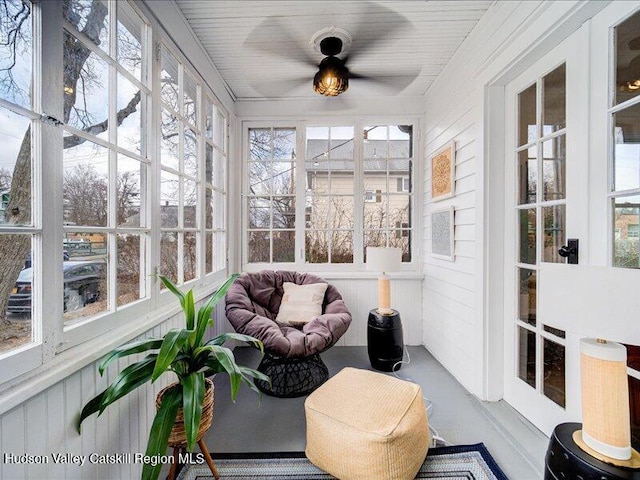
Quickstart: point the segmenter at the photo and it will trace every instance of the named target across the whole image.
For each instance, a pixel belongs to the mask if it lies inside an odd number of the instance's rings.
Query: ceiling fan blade
[[[382,87],[386,92],[393,93],[399,93],[408,87],[416,78],[419,74],[419,72],[410,72],[396,75],[374,75],[368,76],[356,74],[350,74],[350,80],[354,80],[354,88],[357,83],[359,89],[367,84],[378,87]]]
[[[243,44],[243,47],[265,54],[275,56],[288,61],[292,61],[317,68],[318,62],[311,57],[307,44],[299,44],[293,31],[279,17],[267,17],[250,32]],[[292,56],[292,51],[297,52]]]
[[[266,82],[251,82],[250,86],[264,97],[270,98],[281,97],[284,92],[291,92],[304,86],[307,86],[309,90],[312,90],[312,78],[306,77],[291,78]]]
[[[378,3],[370,2],[362,2],[362,10],[358,15],[365,20],[354,31],[350,31],[353,41],[347,56],[344,61],[351,60],[378,49],[378,46],[388,41],[391,36],[394,32],[405,32],[412,28],[412,23],[403,15],[390,9],[385,6]],[[372,21],[376,22],[374,27]]]

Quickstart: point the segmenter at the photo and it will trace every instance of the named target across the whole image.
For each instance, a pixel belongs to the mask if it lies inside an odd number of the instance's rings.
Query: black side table
[[[394,309],[392,315],[382,315],[377,312],[377,309],[371,309],[368,318],[367,337],[368,353],[371,364],[375,369],[388,372],[400,370],[401,365],[397,363],[402,360],[404,348],[402,326],[399,312]]]
[[[603,462],[591,456],[585,452],[573,441],[572,436],[575,431],[581,429],[581,423],[563,423],[556,427],[551,437],[545,459],[545,480],[559,480],[563,479],[584,480],[640,480],[640,471],[616,466]]]

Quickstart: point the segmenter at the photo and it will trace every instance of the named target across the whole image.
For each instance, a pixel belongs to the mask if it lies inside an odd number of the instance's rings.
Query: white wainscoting
[[[351,346],[367,346],[367,322],[369,311],[377,306],[377,278],[334,278],[328,272],[324,272],[318,276],[321,276],[338,289],[351,313],[352,317],[352,322],[347,332],[338,343],[338,345]],[[422,276],[415,275],[410,278],[396,277],[392,276],[391,286],[392,290],[392,307],[400,312],[403,325],[404,342],[408,345],[422,345]]]
[[[49,464],[9,464],[0,459],[0,480],[37,479],[55,480],[60,479],[131,479],[140,477],[142,464],[129,463],[101,465],[87,462],[82,466],[71,464],[54,463],[51,457],[52,453],[87,455],[94,453],[98,455],[145,451],[149,432],[155,412],[155,396],[160,389],[173,380],[169,375],[165,375],[153,385],[142,386],[136,391],[112,404],[99,418],[94,414],[83,422],[81,436],[76,432],[75,424],[83,405],[106,387],[122,369],[134,361],[134,357],[118,361],[101,377],[98,372],[98,362],[91,363],[9,411],[0,417],[0,455],[11,453],[48,456]],[[176,315],[140,337],[159,337],[172,328],[183,327],[182,315]],[[215,313],[216,324],[210,335],[214,335],[229,328],[220,304]]]

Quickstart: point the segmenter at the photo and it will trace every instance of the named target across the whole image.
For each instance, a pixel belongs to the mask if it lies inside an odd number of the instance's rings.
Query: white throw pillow
[[[286,282],[283,285],[284,293],[278,314],[276,318],[276,322],[293,326],[306,324],[316,317],[322,314],[322,306],[328,283],[319,283],[303,285],[298,285],[294,283]]]

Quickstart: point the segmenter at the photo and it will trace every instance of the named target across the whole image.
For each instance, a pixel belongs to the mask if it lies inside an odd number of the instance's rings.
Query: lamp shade
[[[401,264],[401,256],[402,252],[400,248],[382,247],[367,247],[367,252],[366,269],[369,271],[381,272],[386,273],[400,270]]]
[[[580,339],[583,426],[582,431],[582,440],[591,448],[597,452],[613,459],[624,460],[630,459],[632,453],[631,444],[629,398],[627,378],[626,348],[621,344],[588,338]]]

